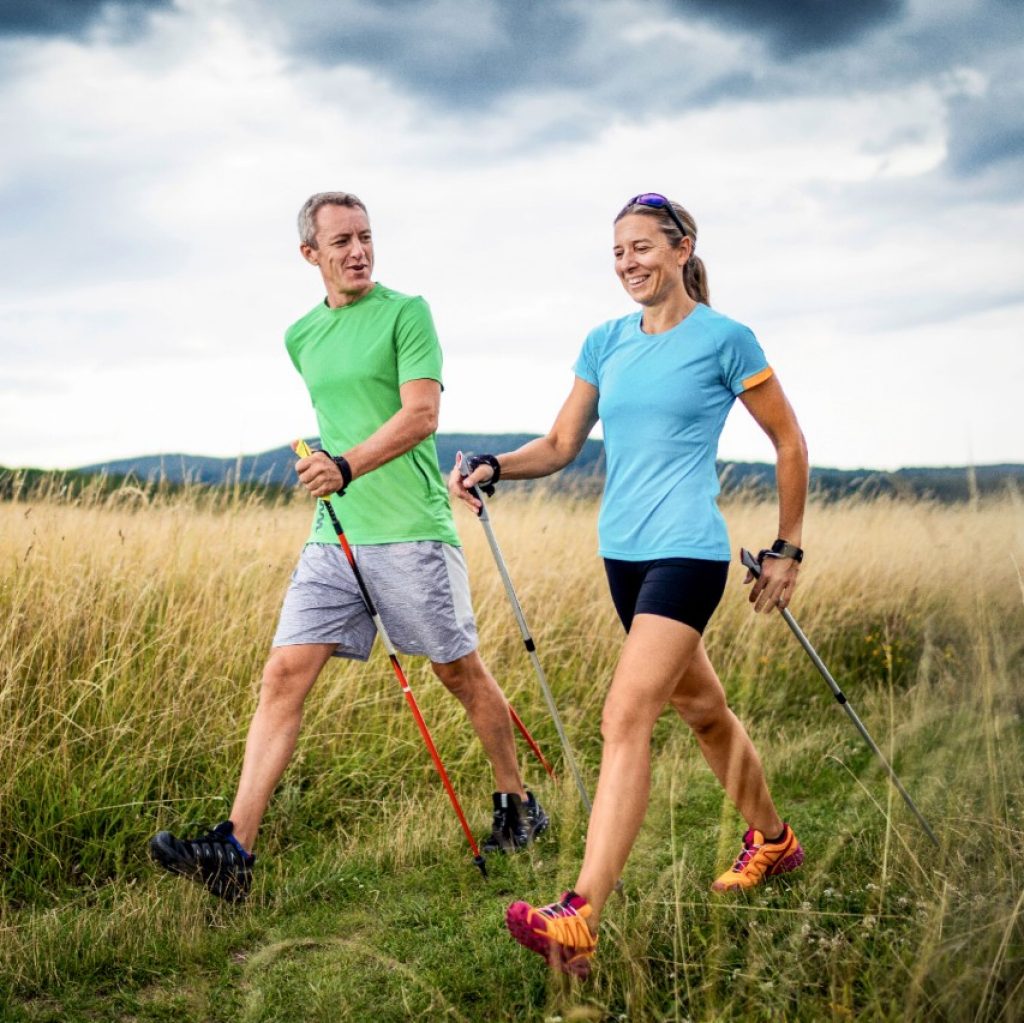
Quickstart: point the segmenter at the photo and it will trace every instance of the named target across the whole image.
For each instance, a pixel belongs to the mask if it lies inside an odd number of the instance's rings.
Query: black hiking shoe
[[[550,822],[548,817],[532,793],[527,791],[527,799],[524,803],[517,794],[496,792],[492,796],[494,808],[491,834],[481,843],[484,852],[514,852],[524,848],[548,828]]]
[[[204,885],[213,894],[230,902],[242,902],[249,893],[255,856],[244,852],[232,835],[233,826],[231,821],[224,821],[211,830],[193,839],[180,839],[166,831],[159,832],[149,842],[149,851],[154,861],[170,872],[179,874]]]

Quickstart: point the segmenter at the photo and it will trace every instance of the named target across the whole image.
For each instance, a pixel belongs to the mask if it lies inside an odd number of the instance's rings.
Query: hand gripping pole
[[[823,662],[787,608],[778,606],[779,612],[831,690],[837,701],[843,708],[871,750],[876,754],[888,773],[891,780],[906,804],[916,817],[933,843],[938,846],[939,842],[931,827],[916,805],[855,711]],[[756,579],[760,576],[761,567],[756,557],[748,550],[740,548],[740,561]]]

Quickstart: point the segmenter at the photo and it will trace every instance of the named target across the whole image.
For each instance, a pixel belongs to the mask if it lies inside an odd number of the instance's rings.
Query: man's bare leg
[[[335,650],[335,644],[304,644],[274,648],[265,666],[258,705],[250,725],[238,787],[230,815],[236,840],[248,851],[252,851],[261,820],[273,792],[293,754],[302,720],[304,701],[323,668]]]
[[[457,660],[446,663],[432,662],[434,672],[446,687],[462,704],[494,770],[497,791],[516,794],[525,800],[526,794],[518,766],[515,744],[508,704],[499,686],[484,664],[476,650]]]

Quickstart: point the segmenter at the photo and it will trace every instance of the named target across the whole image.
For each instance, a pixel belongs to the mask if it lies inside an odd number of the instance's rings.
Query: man
[[[434,672],[463,705],[495,772],[493,827],[483,849],[509,851],[523,847],[548,826],[548,818],[520,777],[507,702],[479,656],[465,565],[438,465],[434,438],[440,401],[442,356],[428,307],[424,299],[400,294],[373,280],[374,248],[366,207],[350,192],[315,193],[298,214],[302,257],[321,272],[327,298],[286,331],[286,349],[310,392],[325,449],[297,462],[298,477],[313,496],[333,501],[391,639],[402,652],[429,656]],[[163,830],[149,842],[152,857],[165,868],[203,882],[214,894],[235,902],[249,891],[257,829],[273,791],[294,752],[305,698],[332,655],[367,660],[376,632],[320,501],[316,518],[287,593],[248,736],[240,780],[229,819],[195,839],[180,839]]]

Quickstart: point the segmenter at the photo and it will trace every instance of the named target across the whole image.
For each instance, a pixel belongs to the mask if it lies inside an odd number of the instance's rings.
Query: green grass
[[[969,509],[888,503],[816,507],[809,518],[821,538],[794,610],[941,838],[934,850],[782,623],[750,615],[736,578],[707,638],[710,652],[763,757],[774,795],[806,847],[806,866],[746,896],[712,896],[709,881],[735,855],[742,829],[680,722],[667,715],[656,726],[652,805],[617,895],[606,909],[596,970],[587,983],[552,974],[503,932],[503,909],[514,897],[547,901],[574,881],[586,827],[573,784],[546,783],[524,750],[523,765],[554,820],[550,834],[525,854],[490,858],[486,880],[478,872],[380,651],[368,667],[333,663],[310,698],[302,739],[264,822],[254,895],[243,908],[220,904],[195,885],[157,872],[146,860],[145,841],[159,827],[220,820],[233,791],[258,674],[306,513],[235,502],[218,511],[172,496],[129,512],[106,496],[90,502],[4,505],[0,557],[0,1018],[15,1021],[351,1021],[1012,1020],[1024,1017],[1024,605],[1020,583],[1023,519],[1014,500]],[[593,507],[585,502],[546,506],[536,500],[495,506],[496,524],[586,779],[597,779],[600,704],[620,642],[593,550]],[[558,742],[474,523],[459,521],[467,544],[484,654],[546,751],[557,754]],[[411,682],[476,832],[486,831],[490,789],[485,761],[452,702],[421,662],[408,661]],[[728,511],[737,540],[770,530],[771,507],[739,504]],[[921,557],[920,534],[943,558]]]

